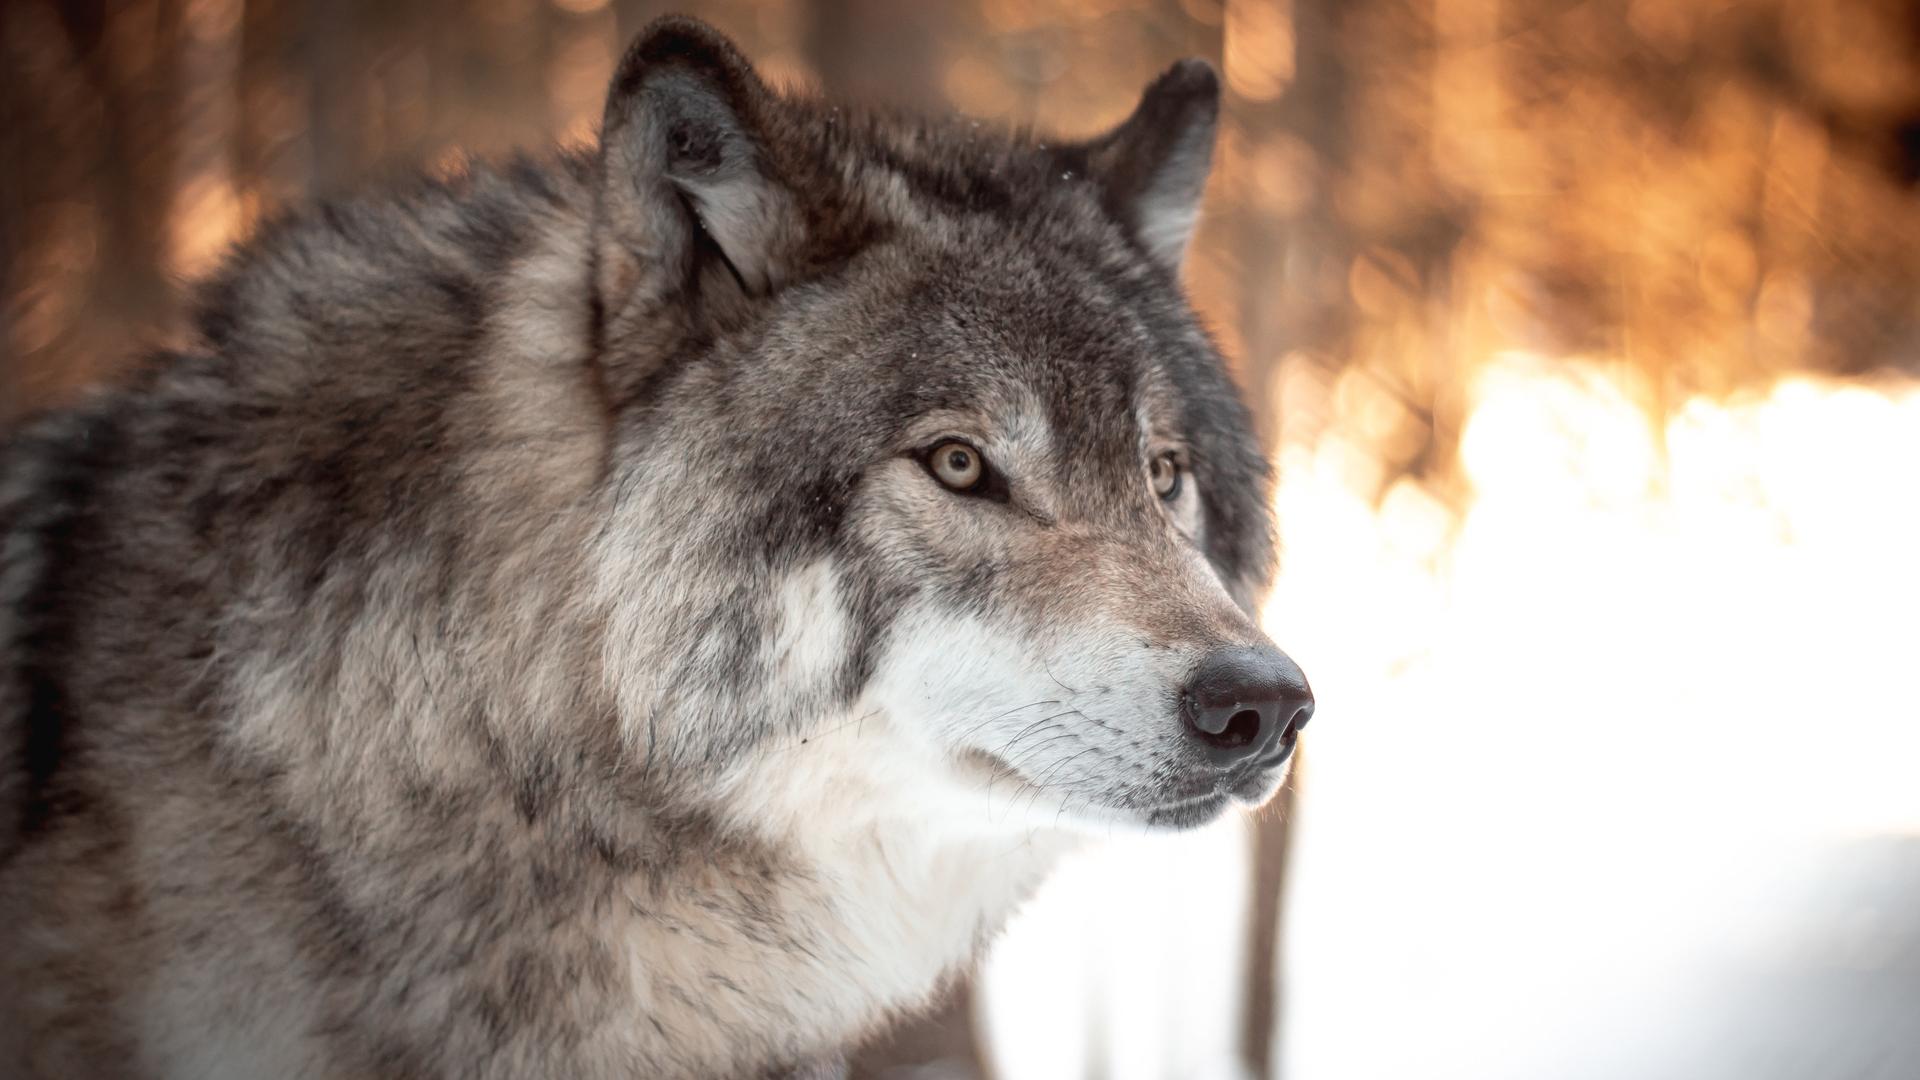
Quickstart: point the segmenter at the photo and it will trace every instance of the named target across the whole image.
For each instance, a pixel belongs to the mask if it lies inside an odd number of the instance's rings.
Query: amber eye
[[[1173,453],[1162,453],[1154,457],[1150,463],[1150,480],[1154,491],[1162,500],[1171,501],[1178,497],[1182,484],[1182,471]]]
[[[974,447],[958,441],[949,441],[936,446],[927,460],[928,468],[942,484],[957,492],[969,492],[979,485],[985,473],[982,457]]]

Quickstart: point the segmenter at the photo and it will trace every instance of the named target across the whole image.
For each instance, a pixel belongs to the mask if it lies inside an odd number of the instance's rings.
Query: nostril
[[[1237,749],[1251,744],[1258,736],[1261,726],[1261,715],[1254,709],[1243,709],[1230,716],[1225,726],[1217,733],[1202,732],[1202,737],[1214,745],[1226,749]]]
[[[1287,742],[1294,740],[1312,716],[1312,706],[1305,706],[1294,712],[1289,718],[1280,735],[1280,741]]]

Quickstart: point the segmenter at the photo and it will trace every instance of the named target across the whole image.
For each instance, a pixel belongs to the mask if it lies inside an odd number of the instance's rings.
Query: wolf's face
[[[1236,523],[1263,520],[1256,450],[1244,426],[1195,428],[1192,412],[1218,408],[1223,382],[1193,384],[1195,371],[1219,369],[1213,351],[1176,303],[1143,309],[1100,271],[1038,245],[960,227],[954,242],[913,244],[922,273],[901,316],[898,343],[863,367],[868,388],[891,403],[858,419],[885,438],[862,454],[834,564],[838,575],[895,598],[862,702],[931,741],[997,817],[1116,820],[1181,826],[1213,818],[1232,799],[1258,803],[1270,795],[1312,705],[1304,681],[1233,600],[1230,579],[1249,595],[1257,568],[1234,564]],[[847,422],[860,411],[822,402],[824,421]]]
[[[631,428],[622,466],[637,490],[620,509],[633,529],[700,539],[700,554],[676,557],[686,589],[645,592],[652,609],[615,617],[616,639],[648,644],[612,659],[650,672],[622,680],[629,739],[705,759],[764,785],[773,752],[833,753],[868,785],[989,819],[1188,827],[1271,795],[1314,704],[1303,676],[1247,616],[1272,566],[1267,473],[1244,408],[1177,288],[1178,267],[1205,177],[1218,91],[1205,65],[1179,65],[1150,87],[1135,117],[1100,140],[1050,147],[959,126],[911,128],[775,97],[725,43],[690,25],[648,36],[627,57],[608,108],[600,253],[609,395]],[[721,687],[695,703],[685,687]]]

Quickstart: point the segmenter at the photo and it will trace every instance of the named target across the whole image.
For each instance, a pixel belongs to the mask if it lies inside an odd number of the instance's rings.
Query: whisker
[[[1029,725],[994,753],[1004,757],[1010,757],[1015,746],[1023,739],[1036,729],[1069,716],[1078,715],[1080,710],[1070,709],[1041,719]]]
[[[1044,658],[1042,658],[1041,663],[1049,678],[1062,688],[1072,694],[1078,694],[1080,691],[1061,682],[1051,671]]]
[[[979,732],[982,728],[1021,711],[1043,705],[1059,705],[1061,701],[1052,699],[1033,702],[1011,709],[981,721],[977,723],[960,736],[960,740],[964,741]]]
[[[1071,762],[1088,753],[1095,752],[1100,748],[1094,745],[1089,745],[1080,751],[1058,761],[1030,785],[1035,791],[1030,801],[1030,810],[1037,806],[1037,800],[1044,791],[1055,788],[1065,788],[1069,792],[1082,784],[1085,780],[1068,780],[1064,784],[1056,785],[1045,782]]]
[[[1019,758],[1008,757],[1010,764],[1017,766],[1031,759],[1045,747],[1056,741],[1063,739],[1078,739],[1082,737],[1078,733],[1070,729],[1063,729],[1060,733],[1051,736],[1029,746]]]

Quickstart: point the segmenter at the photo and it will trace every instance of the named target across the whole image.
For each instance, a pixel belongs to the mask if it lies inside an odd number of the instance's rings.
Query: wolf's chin
[[[1250,777],[1228,790],[1218,789],[1194,797],[1172,799],[1164,803],[1143,805],[1137,802],[1088,796],[1070,798],[1057,813],[1050,809],[1043,815],[1060,829],[1110,835],[1115,828],[1153,833],[1188,831],[1216,822],[1235,804],[1250,808],[1261,805],[1276,791],[1286,772],[1282,768],[1270,777]],[[953,753],[956,770],[983,786],[991,784],[996,805],[1004,798],[1015,805],[1046,796],[1047,790],[1032,783],[1022,772],[998,755],[976,748],[963,748]]]
[[[1216,793],[1185,800],[1148,810],[1143,814],[1145,824],[1150,828],[1166,831],[1183,831],[1200,828],[1219,820],[1236,800],[1225,793]]]

